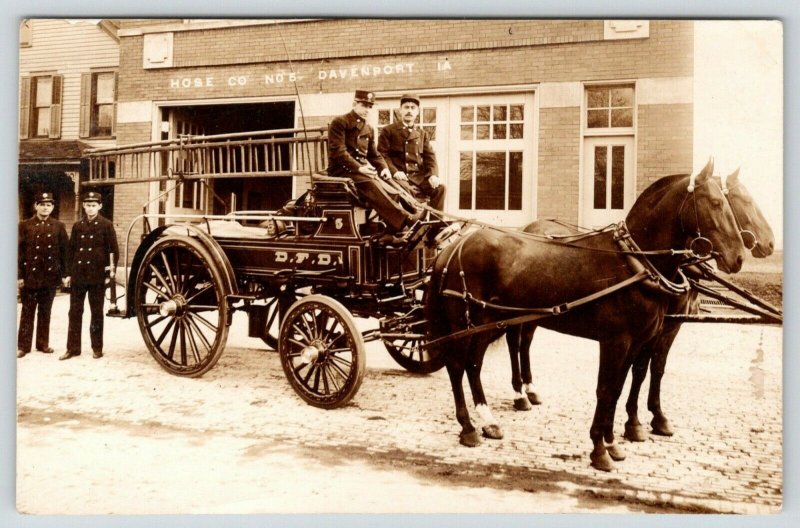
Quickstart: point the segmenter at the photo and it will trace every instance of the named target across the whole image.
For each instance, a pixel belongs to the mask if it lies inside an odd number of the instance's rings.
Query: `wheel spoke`
[[[167,315],[162,315],[151,321],[149,319],[146,323],[147,328],[150,329],[164,320],[169,317],[171,316]],[[148,315],[153,315],[159,312],[149,313]]]
[[[313,387],[314,392],[319,392],[319,386],[321,374],[321,370],[318,365],[316,365],[314,378]]]
[[[209,289],[213,288],[214,287],[213,283],[209,283],[201,289],[196,292],[194,292],[191,296],[187,298],[187,303],[191,303],[194,299]]]
[[[342,378],[346,380],[349,375],[349,372],[345,370],[339,365],[337,363],[334,359],[338,359],[342,362],[351,367],[351,363],[344,361],[339,358],[332,357],[330,363],[330,367],[335,370],[340,374]]]
[[[207,311],[218,310],[220,306],[214,305],[188,305],[186,309],[190,312]]]
[[[187,365],[187,353],[186,334],[184,325],[181,323],[179,323],[178,326],[180,330],[180,349],[181,357],[180,355],[181,364],[185,366]]]
[[[294,329],[297,334],[298,334],[308,343],[312,342],[313,340],[304,330],[298,326],[297,321],[293,321],[292,324],[291,328]],[[300,346],[304,346],[306,345],[302,345]]]
[[[168,323],[165,327],[158,339],[156,340],[156,344],[160,347],[161,343],[166,336],[167,334],[174,324],[176,320],[173,317]]]
[[[151,261],[149,267],[154,276],[156,277],[163,287],[168,297],[168,298],[174,295],[175,292],[171,289],[169,285],[161,273]]]
[[[182,251],[180,251],[177,247],[174,251],[175,264],[176,270],[175,278],[176,280],[176,290],[183,293],[183,276],[181,255]]]
[[[145,286],[152,291],[156,293],[156,295],[166,300],[170,300],[170,297],[160,289],[159,290],[156,286],[149,282],[143,282],[144,287]]]
[[[318,337],[317,333],[314,328],[312,328],[311,324],[306,317],[307,314],[311,318],[311,322],[315,320],[315,315],[311,312],[307,312],[300,315],[302,316],[299,318],[305,327],[307,332],[308,340],[311,341]]]
[[[172,362],[174,357],[175,349],[179,332],[179,325],[174,325],[172,336],[170,343],[168,357]],[[174,318],[173,321],[174,323]]]
[[[186,314],[192,318],[192,319],[196,319],[203,323],[207,327],[216,334],[219,328],[199,314],[190,311]]]
[[[329,356],[332,364],[336,364],[340,368],[343,364],[343,368],[345,368],[348,370],[342,370],[342,371],[346,378],[348,375],[347,371],[352,370],[352,362],[345,359],[340,356],[333,355]]]
[[[307,345],[304,343],[302,343],[293,338],[289,338],[289,342],[301,348],[301,349],[305,347]],[[297,352],[296,355],[299,355],[300,353],[301,352]]]
[[[168,260],[165,251],[160,253],[162,262],[163,262],[165,269],[165,273],[166,277],[171,285],[174,292],[179,291],[175,282],[174,276],[173,274]]]
[[[194,357],[196,364],[202,363],[202,361],[199,348],[195,339],[195,333],[190,323],[185,319],[183,319],[182,322],[186,328],[186,332],[188,339],[191,351]]]
[[[204,345],[208,353],[212,350],[212,346],[209,342],[207,338],[203,333],[202,330],[194,319],[194,315],[190,313],[186,319],[189,323],[194,329],[194,333],[198,336]]]

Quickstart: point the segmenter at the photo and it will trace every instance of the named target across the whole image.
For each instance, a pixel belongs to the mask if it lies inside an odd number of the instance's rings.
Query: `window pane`
[[[477,132],[476,139],[489,139],[489,125],[477,125]]]
[[[607,150],[606,146],[596,146],[594,150],[594,200],[593,205],[594,209],[606,209],[606,182]]]
[[[490,106],[486,105],[487,106],[477,106],[477,122],[488,122],[490,119]]]
[[[436,139],[436,128],[435,124],[430,126],[423,126],[423,130],[427,133],[430,141],[435,141]]]
[[[493,115],[494,121],[507,121],[507,105],[501,106],[493,106]]]
[[[472,152],[460,152],[460,160],[459,201],[459,209],[467,210],[472,208],[472,174],[473,170],[472,157]]]
[[[611,127],[633,127],[632,109],[628,108],[626,109],[611,109]]]
[[[507,124],[494,124],[493,127],[493,139],[506,139],[506,134]]]
[[[587,124],[589,128],[600,128],[609,126],[608,119],[608,110],[604,109],[602,110],[588,110],[587,115]]]
[[[461,106],[461,122],[472,122],[474,119],[474,107],[470,106]]]
[[[510,118],[514,121],[522,121],[524,118],[524,105],[511,105],[511,112]]]
[[[390,110],[384,109],[378,111],[378,123],[380,126],[384,126],[390,124]]]
[[[461,125],[461,139],[464,140],[472,140],[473,138],[473,134],[474,126],[470,125]]]
[[[523,124],[519,123],[519,124],[514,123],[510,125],[511,136],[510,134],[511,139],[519,139],[523,138]]]
[[[611,107],[633,107],[633,98],[634,92],[632,87],[621,87],[611,89]]]
[[[102,74],[97,74],[97,90],[96,101],[98,104],[109,103],[114,103],[114,73],[104,73]]]
[[[36,136],[45,136],[49,135],[50,115],[50,110],[49,106],[44,108],[41,108],[36,111],[37,115],[37,129]]]
[[[476,210],[505,210],[505,198],[506,152],[477,152],[476,157]]]
[[[611,201],[611,209],[618,209],[620,210],[624,208],[624,169],[625,161],[624,156],[625,150],[625,146],[612,146]]]
[[[52,101],[52,77],[41,77],[36,79],[36,100],[35,107],[43,107],[50,106]]]
[[[423,108],[423,123],[436,123],[436,108]]]
[[[110,130],[112,125],[113,119],[113,105],[102,105],[98,107],[98,126],[102,129],[108,129],[107,134],[111,135],[110,134]]]
[[[508,210],[522,210],[522,152],[509,152],[509,183]]]
[[[600,108],[608,106],[609,97],[609,93],[608,88],[598,87],[587,88],[588,94],[588,108]]]

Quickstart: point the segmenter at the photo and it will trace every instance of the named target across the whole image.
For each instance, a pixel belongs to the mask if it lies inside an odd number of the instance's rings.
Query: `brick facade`
[[[187,105],[204,100],[250,101],[256,98],[296,99],[295,87],[288,77],[295,72],[298,93],[309,97],[350,93],[357,88],[383,92],[436,90],[441,95],[475,92],[492,95],[494,86],[513,87],[535,92],[542,83],[575,84],[574,95],[567,103],[549,106],[536,99],[537,143],[535,185],[535,217],[555,217],[579,223],[583,96],[581,83],[615,81],[637,84],[639,80],[690,80],[693,75],[693,23],[689,21],[650,20],[648,37],[605,41],[603,20],[361,20],[339,19],[211,27],[211,22],[183,24],[174,21],[154,29],[152,22],[122,21],[121,35],[119,102],[132,104],[177,101]],[[692,90],[664,103],[657,90],[636,106],[636,194],[661,175],[692,170]],[[172,32],[172,68],[143,68],[143,46],[146,33],[158,31]],[[119,186],[116,213],[123,224],[123,214],[139,215],[146,193],[143,185]],[[148,122],[120,124],[117,137],[120,144],[152,140],[152,122],[158,116],[150,116]],[[326,125],[332,117],[349,109],[335,106],[306,116],[306,127]],[[308,187],[302,177],[297,179],[294,190],[298,196]]]

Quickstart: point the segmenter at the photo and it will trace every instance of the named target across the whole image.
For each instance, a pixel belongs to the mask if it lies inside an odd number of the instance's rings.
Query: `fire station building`
[[[448,188],[445,211],[507,226],[520,226],[537,218],[554,217],[587,226],[604,225],[623,218],[640,191],[661,176],[692,170],[693,112],[693,25],[692,21],[578,20],[326,20],[121,20],[119,31],[119,83],[115,133],[118,145],[164,140],[184,134],[226,134],[259,130],[325,126],[334,117],[351,110],[354,89],[372,90],[378,99],[371,117],[376,130],[392,121],[402,93],[413,92],[421,97],[420,125],[431,135],[442,180]],[[172,192],[161,181],[115,186],[114,221],[121,235],[149,199],[158,201],[163,212],[209,211],[209,188],[198,184],[184,185]],[[213,192],[238,209],[275,209],[307,188],[308,177],[228,178],[208,182]]]

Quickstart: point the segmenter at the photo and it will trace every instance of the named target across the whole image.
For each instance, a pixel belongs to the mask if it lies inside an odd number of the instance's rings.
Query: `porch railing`
[[[88,159],[89,171],[87,186],[187,179],[287,176],[300,176],[323,171],[327,165],[327,145],[326,128],[320,127],[308,129],[284,129],[201,136],[184,136],[164,141],[132,144],[110,148],[87,150],[84,156]]]

